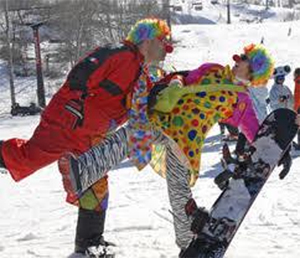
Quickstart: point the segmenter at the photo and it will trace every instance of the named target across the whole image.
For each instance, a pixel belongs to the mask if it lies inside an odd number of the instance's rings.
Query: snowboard
[[[226,184],[221,184],[222,192],[209,211],[196,207],[197,212],[193,214],[192,231],[196,234],[185,251],[181,253],[180,258],[220,258],[224,256],[226,251],[253,203],[263,187],[275,167],[289,148],[297,132],[298,127],[295,123],[296,113],[287,109],[277,109],[268,115],[261,125],[250,148],[248,157],[239,162],[231,160],[234,165],[234,170],[232,171],[228,168],[226,172],[220,177],[218,183],[226,182]],[[191,216],[190,209],[186,209],[187,214]],[[192,202],[193,209],[195,210],[195,203]],[[187,204],[191,207],[191,202]]]

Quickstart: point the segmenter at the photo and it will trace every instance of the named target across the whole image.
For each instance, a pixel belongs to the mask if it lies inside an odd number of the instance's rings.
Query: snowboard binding
[[[225,249],[226,251],[226,245],[219,241],[213,238],[210,238],[210,236],[203,234],[201,234],[193,239],[189,245],[187,249],[186,249],[180,253],[179,258],[211,258],[220,257],[219,255],[223,253]],[[200,251],[203,255],[199,256]]]
[[[201,232],[205,225],[209,220],[210,219],[209,212],[203,207],[197,207],[197,205],[194,199],[192,197],[187,203],[185,207],[185,211],[187,215],[193,219],[191,226],[191,231],[195,234],[199,234],[197,233]]]
[[[229,179],[233,177],[233,172],[229,169],[225,169],[225,170],[220,173],[220,174],[215,177],[214,182],[218,187],[221,191],[222,190],[226,189],[229,183]]]
[[[248,167],[252,172],[253,170],[253,165],[251,157],[255,150],[255,148],[251,146],[250,146],[247,151],[240,155],[237,155],[237,157],[233,157],[230,152],[228,145],[225,143],[223,146],[221,164],[224,170],[214,179],[214,183],[222,190],[226,189],[228,185],[230,178],[236,178],[234,179],[241,178],[247,175],[244,174]],[[235,166],[233,171],[229,168],[228,164],[232,164]]]

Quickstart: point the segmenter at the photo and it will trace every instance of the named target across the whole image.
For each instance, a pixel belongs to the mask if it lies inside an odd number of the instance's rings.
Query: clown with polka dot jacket
[[[190,172],[190,186],[194,185],[198,177],[200,165],[201,151],[204,141],[211,127],[216,123],[221,120],[226,123],[239,128],[244,134],[249,142],[252,142],[259,127],[259,122],[252,104],[251,98],[247,88],[248,86],[257,87],[264,87],[273,72],[273,61],[263,46],[252,44],[244,48],[244,53],[240,55],[234,55],[233,58],[235,64],[232,69],[228,66],[212,63],[207,63],[194,70],[190,71],[183,81],[183,83],[172,84],[161,92],[157,98],[157,104],[153,107],[154,111],[150,119],[157,129],[158,128],[171,140],[173,148],[177,149],[180,158],[182,163],[188,167]],[[151,163],[155,170],[161,174],[165,174],[165,167],[162,161],[165,153],[163,146],[157,144],[152,151],[152,159]]]

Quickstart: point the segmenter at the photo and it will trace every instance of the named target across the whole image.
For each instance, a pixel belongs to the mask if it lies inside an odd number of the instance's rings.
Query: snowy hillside
[[[8,175],[0,175],[0,258],[34,257],[67,258],[73,250],[73,242],[77,216],[76,208],[64,203],[65,196],[55,163],[16,185]],[[107,239],[113,241],[118,245],[117,249],[118,257],[135,258],[176,258],[179,251],[175,245],[172,216],[169,212],[169,206],[165,181],[148,168],[139,173],[126,162],[110,173],[110,201],[105,235]],[[299,188],[300,180],[299,174],[300,158],[295,158],[292,170],[284,181],[278,180],[278,170],[273,174],[245,220],[227,253],[227,258],[293,258],[300,257],[299,243],[300,239],[300,192]],[[248,25],[179,25],[173,27],[176,50],[166,63],[167,68],[173,65],[178,69],[192,69],[204,62],[232,63],[232,54],[241,52],[244,45],[253,42],[259,42],[263,39],[266,46],[273,54],[278,65],[290,64],[293,69],[300,64],[299,44],[300,40],[300,22],[275,23]],[[209,208],[220,192],[213,183],[213,179],[221,170],[219,159],[221,146],[218,126],[214,127],[206,142],[202,159],[201,177],[193,190],[198,204]],[[13,118],[6,116],[0,118],[0,139],[18,136],[28,138],[39,121],[38,117]],[[2,105],[9,105],[9,98],[1,98]],[[291,75],[286,82],[293,90]]]
[[[173,1],[174,9],[175,10],[173,20],[179,24],[186,24],[190,23],[199,24],[206,24],[227,23],[227,1],[195,1],[191,0],[183,1],[177,0],[179,1]],[[231,17],[231,23],[247,23],[282,22],[297,20],[300,20],[300,10],[280,7],[272,7],[267,10],[263,2],[261,5],[257,5],[242,3],[236,3],[236,1],[231,3],[230,7]],[[202,8],[198,9],[200,5]]]

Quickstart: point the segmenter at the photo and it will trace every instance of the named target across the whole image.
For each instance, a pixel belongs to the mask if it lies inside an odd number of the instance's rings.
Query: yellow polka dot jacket
[[[259,125],[246,85],[238,82],[234,79],[229,66],[225,67],[219,64],[207,63],[194,70],[190,71],[185,79],[185,85],[172,85],[163,90],[159,95],[153,112],[149,117],[150,122],[155,130],[159,130],[170,139],[172,146],[181,162],[189,169],[190,177],[190,186],[194,185],[199,175],[201,156],[201,152],[204,141],[209,131],[216,122],[221,121],[227,123],[239,128],[245,135],[249,142],[252,142],[258,129]],[[165,163],[166,153],[165,146],[158,144],[152,144],[151,161],[151,165],[156,172],[165,177],[166,169]]]

